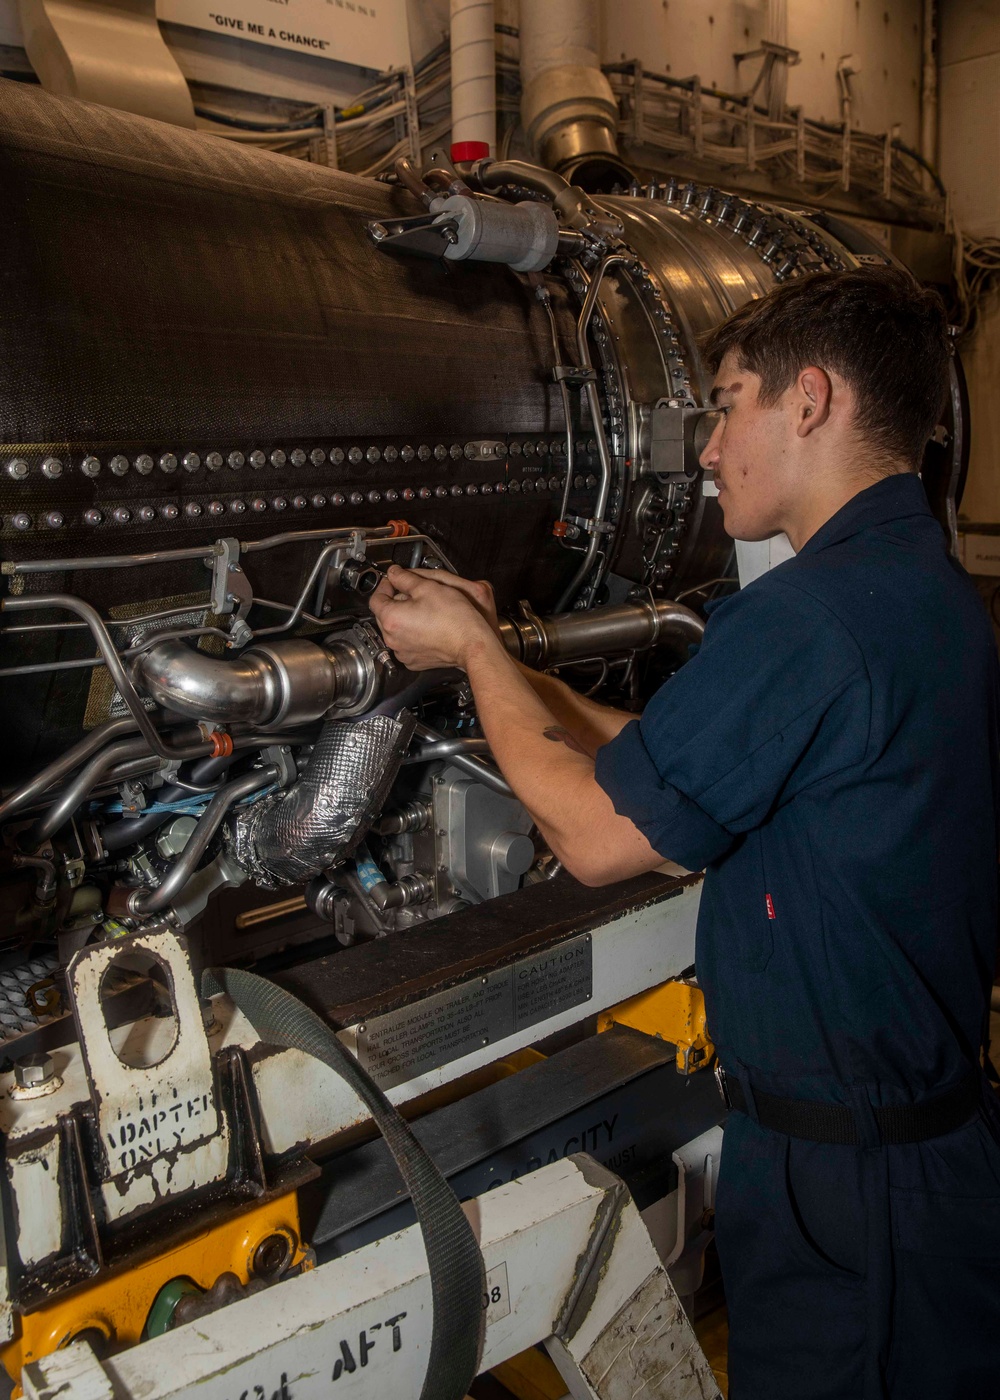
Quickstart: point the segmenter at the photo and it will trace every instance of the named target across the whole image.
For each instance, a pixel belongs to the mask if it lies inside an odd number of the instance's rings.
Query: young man
[[[942,303],[901,271],[868,269],[798,280],[743,308],[714,332],[706,349],[721,417],[701,461],[715,477],[728,533],[752,541],[785,531],[796,555],[713,610],[700,652],[652,698],[639,722],[514,665],[498,640],[487,586],[395,569],[371,603],[388,644],[413,669],[454,664],[466,669],[494,757],[557,855],[576,878],[595,886],[651,869],[666,858],[705,872],[696,964],[732,1100],[717,1196],[716,1228],[730,1317],[730,1371],[733,1400],[963,1400],[1000,1394],[1000,1138],[979,1065],[997,931],[998,663],[986,614],[929,510],[916,469],[943,405],[949,355]]]

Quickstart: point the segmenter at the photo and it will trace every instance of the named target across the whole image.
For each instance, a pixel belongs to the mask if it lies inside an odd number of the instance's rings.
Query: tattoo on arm
[[[548,726],[542,733],[545,738],[553,742],[562,742],[573,751],[589,758],[586,751],[564,726]]]

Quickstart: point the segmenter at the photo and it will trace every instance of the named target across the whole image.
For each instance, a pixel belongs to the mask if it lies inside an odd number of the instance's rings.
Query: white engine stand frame
[[[481,1372],[542,1342],[576,1400],[721,1400],[717,1384],[625,1184],[582,1153],[553,1164],[465,1204],[480,1241],[487,1269],[486,1332]],[[424,1251],[416,1225],[106,1360],[99,1360],[87,1342],[80,1341],[24,1368],[21,1379],[26,1400],[266,1400],[419,1400],[431,1338],[431,1295]]]

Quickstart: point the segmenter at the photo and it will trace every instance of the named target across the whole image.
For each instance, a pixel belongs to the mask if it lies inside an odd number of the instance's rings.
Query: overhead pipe
[[[54,94],[90,101],[191,129],[196,125],[193,101],[187,82],[160,29],[154,0],[117,0],[113,3],[94,4],[91,0],[21,0],[17,6],[27,54],[41,85]]]
[[[924,0],[923,7],[920,154],[927,165],[936,170],[937,166],[938,120],[937,8],[936,0]],[[926,171],[923,178],[925,188],[932,189],[932,176]]]
[[[618,106],[607,77],[601,72],[599,0],[524,0],[520,13],[521,118],[529,144],[537,160],[591,191],[609,190],[616,183],[628,183],[633,177],[619,155],[617,140]]]
[[[451,0],[451,37],[452,136],[453,158],[464,160],[493,154],[496,149],[496,83],[494,5],[493,0]],[[470,151],[470,144],[478,148]]]

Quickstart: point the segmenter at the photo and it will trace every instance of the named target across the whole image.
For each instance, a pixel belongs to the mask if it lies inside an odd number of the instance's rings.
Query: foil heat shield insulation
[[[302,776],[288,790],[266,797],[235,817],[229,839],[236,859],[259,885],[269,888],[302,883],[351,855],[385,802],[413,732],[414,718],[406,709],[399,716],[373,715],[355,722],[332,720],[325,723]]]

